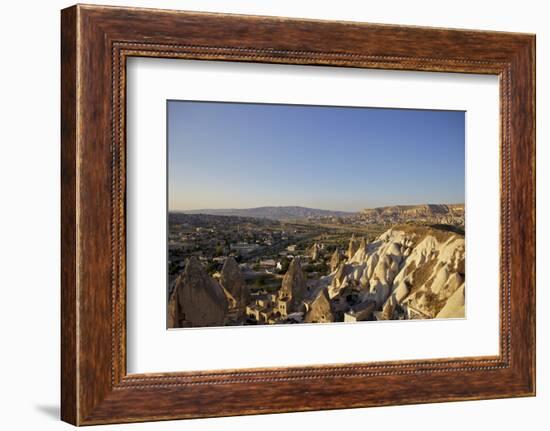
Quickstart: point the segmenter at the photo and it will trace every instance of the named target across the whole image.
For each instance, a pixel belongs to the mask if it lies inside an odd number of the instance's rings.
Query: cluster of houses
[[[253,321],[259,323],[266,323],[270,324],[279,323],[298,323],[302,321],[303,312],[291,312],[289,298],[281,298],[277,293],[266,293],[262,292],[252,297],[253,302],[246,307],[246,316]]]

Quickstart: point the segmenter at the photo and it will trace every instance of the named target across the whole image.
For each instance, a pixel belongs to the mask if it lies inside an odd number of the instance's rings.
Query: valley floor
[[[169,327],[347,322],[371,320],[453,318],[464,318],[465,272],[465,245],[463,228],[459,225],[411,223],[394,225],[335,223],[328,220],[302,221],[278,221],[222,216],[181,215],[170,220],[169,247]]]

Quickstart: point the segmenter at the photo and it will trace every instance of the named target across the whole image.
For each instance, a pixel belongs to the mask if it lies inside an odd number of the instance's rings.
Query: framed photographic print
[[[62,420],[80,425],[526,396],[535,395],[535,39],[534,35],[157,10],[77,5],[62,11]]]

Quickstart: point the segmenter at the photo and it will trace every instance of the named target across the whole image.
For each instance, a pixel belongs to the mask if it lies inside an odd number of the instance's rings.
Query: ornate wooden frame
[[[77,5],[62,11],[61,43],[62,51],[62,154],[62,342],[61,419],[76,425],[359,407],[535,395],[535,35],[367,24],[127,8]],[[139,56],[233,61],[492,74],[500,76],[501,136],[501,213],[500,352],[499,356],[279,368],[129,375],[125,372],[125,67],[128,56]],[[249,396],[257,391],[262,397]]]

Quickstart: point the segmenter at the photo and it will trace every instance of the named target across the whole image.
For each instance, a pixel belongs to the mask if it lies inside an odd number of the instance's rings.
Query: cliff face
[[[464,214],[464,204],[422,204],[420,205],[398,205],[366,209],[362,210],[361,213],[367,215],[401,214],[408,217],[421,216],[427,216],[439,214]]]
[[[383,223],[389,222],[394,223],[409,221],[424,221],[432,223],[438,223],[459,222],[464,220],[464,204],[423,204],[421,205],[399,205],[383,207],[364,209],[359,213],[358,217],[372,222]]]
[[[215,280],[210,277],[206,271],[195,257],[190,257],[183,272],[176,281],[174,293],[177,299],[177,327],[186,326],[194,327],[213,326],[219,326],[224,325],[229,306],[229,302],[224,290]]]
[[[407,318],[464,317],[465,245],[464,236],[458,233],[422,226],[405,225],[391,228],[371,244],[361,243],[355,254],[331,274],[329,293],[331,298],[337,296],[341,290],[351,287],[358,293],[359,302],[375,302],[377,310],[381,311],[378,318],[385,319],[398,318],[398,313],[405,313]]]

